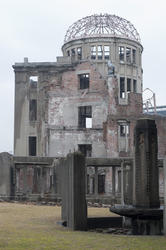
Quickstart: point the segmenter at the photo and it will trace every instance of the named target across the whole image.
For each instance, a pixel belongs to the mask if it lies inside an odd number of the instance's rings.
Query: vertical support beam
[[[163,219],[164,233],[165,237],[166,235],[166,156],[164,159],[164,165],[163,163],[164,171],[164,215]]]
[[[98,167],[95,166],[95,189],[94,192],[95,190],[95,195],[98,195]]]
[[[124,205],[124,163],[122,160],[121,165],[121,204]]]
[[[115,167],[112,167],[112,193],[114,199],[115,196]]]

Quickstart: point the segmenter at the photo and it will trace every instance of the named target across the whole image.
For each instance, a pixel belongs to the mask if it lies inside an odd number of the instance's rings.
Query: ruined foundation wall
[[[13,194],[13,180],[12,176],[13,172],[12,163],[12,157],[9,153],[3,152],[5,153],[0,153],[0,198],[5,199],[10,199]]]

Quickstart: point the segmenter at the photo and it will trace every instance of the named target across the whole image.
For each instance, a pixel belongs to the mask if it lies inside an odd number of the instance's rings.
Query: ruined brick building
[[[14,153],[16,165],[16,192],[21,192],[40,193],[42,184],[40,179],[40,185],[36,183],[44,173],[39,168],[38,160],[41,164],[44,157],[49,159],[63,157],[69,153],[79,150],[87,157],[98,158],[106,158],[133,157],[133,136],[136,119],[143,117],[142,98],[142,55],[143,49],[138,32],[130,22],[117,16],[105,14],[106,15],[95,15],[86,17],[76,22],[67,30],[62,48],[63,56],[57,58],[57,62],[29,62],[27,57],[23,63],[17,63],[13,66],[15,73],[15,117],[14,140]],[[120,192],[121,167],[116,168],[100,166],[96,172],[95,167],[89,167],[87,174],[87,194],[107,194]],[[166,153],[166,130],[164,117],[155,116],[158,128],[159,158],[163,158]],[[44,181],[48,183],[46,193],[51,192],[55,181],[53,170],[47,168]],[[34,188],[34,178],[36,177],[35,185],[39,187]],[[114,182],[111,181],[114,175]]]

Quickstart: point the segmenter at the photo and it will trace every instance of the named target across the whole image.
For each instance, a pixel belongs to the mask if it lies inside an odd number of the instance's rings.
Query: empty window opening
[[[117,189],[118,193],[121,193],[121,170],[118,170],[117,174],[118,176],[118,188]]]
[[[91,157],[92,153],[92,145],[90,144],[79,144],[78,146],[78,150],[86,157]]]
[[[124,77],[120,77],[120,98],[123,98],[124,99],[126,95],[125,94],[125,78]]]
[[[75,49],[72,49],[71,51],[71,55],[74,56],[75,56]]]
[[[54,184],[54,173],[52,167],[50,170],[50,175],[49,173],[50,177],[50,187],[51,189]]]
[[[32,121],[36,121],[37,119],[37,100],[35,99],[31,99],[29,102],[29,120]]]
[[[120,46],[119,49],[119,58],[120,62],[124,62],[124,47]]]
[[[136,50],[134,48],[132,51],[132,61],[135,65],[136,61]]]
[[[133,92],[136,93],[137,93],[137,82],[134,78],[133,80]]]
[[[131,48],[126,48],[126,61],[127,63],[131,63]]]
[[[104,194],[105,192],[105,175],[98,175],[98,193],[100,194]]]
[[[127,78],[127,92],[131,92],[131,79],[129,78]]]
[[[104,46],[104,59],[109,60],[110,56],[110,47],[108,46]]]
[[[96,46],[92,46],[91,49],[91,59],[94,59],[92,60],[96,59]]]
[[[83,48],[79,47],[77,49],[77,55],[79,60],[83,59],[82,58],[82,49]]]
[[[36,156],[36,136],[30,136],[29,139],[29,156]]]
[[[67,56],[71,57],[70,56],[70,50],[67,51]]]
[[[90,125],[90,120],[88,119],[87,121],[86,118],[91,118],[92,120],[92,107],[90,106],[82,106],[78,108],[78,114],[79,118],[78,116],[79,127],[82,128],[87,128],[86,125],[87,127],[89,123]]]
[[[84,89],[89,88],[89,74],[81,74],[80,76],[79,74],[80,85],[80,89]]]
[[[94,194],[95,188],[95,182],[94,177],[88,174],[87,177],[87,194]]]
[[[35,88],[36,87],[37,87],[38,80],[38,76],[30,76],[29,79],[30,86]]]
[[[120,136],[123,137],[130,135],[129,134],[129,125],[127,124],[120,124]]]
[[[98,48],[98,60],[102,60],[103,58],[103,50],[102,45],[99,45]]]

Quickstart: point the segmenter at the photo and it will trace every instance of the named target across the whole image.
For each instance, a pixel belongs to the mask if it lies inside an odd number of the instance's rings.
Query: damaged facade
[[[96,15],[84,18],[73,24],[66,33],[65,40],[62,50],[63,56],[57,58],[57,62],[29,62],[27,57],[23,63],[17,63],[13,66],[15,73],[15,117],[14,142],[15,186],[15,195],[40,194],[60,195],[56,189],[55,184],[57,180],[55,159],[65,157],[68,153],[80,150],[86,157],[99,158],[134,158],[134,129],[137,119],[144,116],[142,106],[142,54],[143,48],[141,44],[139,35],[131,23],[119,17],[105,14],[107,15]],[[122,189],[121,185],[122,165],[99,165],[87,166],[87,196],[100,198],[106,196],[120,197]],[[166,121],[164,117],[154,116],[158,129],[158,140],[159,146],[158,157],[163,158],[166,153]],[[126,186],[132,181],[132,175],[126,173]],[[126,172],[133,167],[130,161],[125,164]]]

